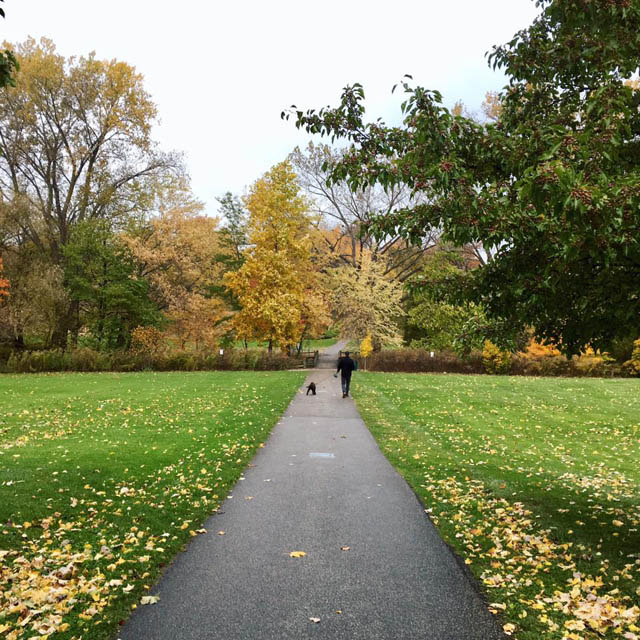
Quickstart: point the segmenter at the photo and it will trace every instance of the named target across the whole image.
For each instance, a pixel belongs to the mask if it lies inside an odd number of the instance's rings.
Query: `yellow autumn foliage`
[[[555,356],[560,356],[561,354],[559,350],[555,346],[542,344],[532,339],[527,346],[524,352],[524,355],[530,358],[539,358]]]
[[[636,376],[640,376],[640,338],[634,341],[634,346],[631,359],[625,362],[624,366],[632,375]]]
[[[237,337],[246,340],[257,339],[279,344],[282,349],[299,341],[305,332],[314,331],[329,324],[328,309],[323,291],[316,279],[311,259],[311,245],[310,236],[313,221],[308,211],[308,202],[300,195],[296,175],[288,161],[275,166],[253,185],[245,202],[250,217],[248,225],[249,247],[245,252],[245,261],[238,271],[225,273],[224,279],[226,286],[234,295],[240,306],[232,321]]]
[[[404,313],[401,302],[404,291],[402,285],[386,272],[386,266],[382,259],[374,260],[370,251],[362,251],[360,264],[356,267],[346,265],[328,271],[333,293],[332,304],[334,315],[342,327],[342,336],[362,340],[368,333],[377,349],[384,345],[401,345],[402,337],[399,328],[400,321]]]
[[[155,354],[159,352],[163,345],[163,335],[161,331],[155,327],[151,326],[139,326],[134,328],[131,334],[131,350],[136,353],[143,354]]]
[[[366,358],[372,353],[373,349],[371,334],[367,332],[367,334],[360,344],[360,355],[364,358]]]
[[[492,374],[504,374],[508,373],[511,365],[511,353],[501,349],[490,341],[486,339],[482,354],[483,365],[487,373]]]

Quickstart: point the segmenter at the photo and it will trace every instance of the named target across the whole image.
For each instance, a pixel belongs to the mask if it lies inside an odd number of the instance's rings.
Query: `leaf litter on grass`
[[[294,374],[104,374],[36,376],[8,376],[0,378],[0,407],[8,428],[0,434],[0,630],[8,640],[27,638],[107,638],[135,604],[154,604],[158,597],[145,594],[166,562],[193,536],[206,532],[198,523],[215,511],[291,398],[303,375]]]
[[[640,600],[640,501],[637,416],[640,412],[637,380],[557,380],[463,376],[366,374],[366,385],[358,388],[358,406],[385,453],[422,497],[432,520],[474,572],[486,590],[490,610],[504,619],[504,633],[524,640],[614,638],[639,639]]]

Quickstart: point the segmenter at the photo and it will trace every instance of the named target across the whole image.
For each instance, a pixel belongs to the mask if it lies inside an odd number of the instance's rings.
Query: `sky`
[[[293,104],[305,109],[338,104],[342,87],[359,81],[365,88],[367,118],[398,122],[401,93],[391,94],[391,87],[409,73],[417,85],[440,90],[448,107],[461,99],[469,109],[478,111],[487,91],[500,89],[506,82],[503,75],[488,68],[484,54],[494,46],[508,41],[517,31],[529,25],[537,13],[533,0],[386,0],[324,0],[214,1],[116,0],[4,0],[5,20],[0,22],[1,39],[19,43],[29,36],[51,38],[64,56],[85,55],[94,50],[98,58],[123,60],[145,76],[145,87],[158,107],[159,120],[154,136],[164,150],[183,151],[195,195],[205,203],[207,213],[215,216],[218,206],[216,198],[228,191],[241,195],[274,164],[281,162],[296,145],[305,146],[311,138],[292,123],[280,120],[280,112]]]

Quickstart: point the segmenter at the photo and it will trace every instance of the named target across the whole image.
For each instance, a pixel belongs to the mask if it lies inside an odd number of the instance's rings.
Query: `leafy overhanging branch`
[[[636,285],[640,255],[640,92],[630,79],[637,68],[640,39],[640,6],[627,0],[588,3],[581,0],[538,1],[543,12],[530,27],[490,54],[489,63],[510,75],[510,83],[499,96],[500,114],[496,121],[480,123],[444,108],[440,92],[412,86],[410,77],[398,85],[407,97],[401,106],[404,119],[400,128],[365,120],[364,89],[358,84],[344,88],[339,107],[304,111],[294,108],[282,114],[308,132],[352,142],[342,159],[331,164],[329,183],[344,181],[354,190],[380,183],[387,190],[403,182],[423,197],[418,205],[378,217],[371,225],[375,234],[398,234],[417,244],[427,229],[442,228],[444,240],[455,244],[482,243],[495,257],[473,273],[468,295],[493,317],[509,319],[514,325],[534,325],[538,337],[558,343],[570,355],[586,346],[605,347],[616,337],[640,330],[640,300]]]

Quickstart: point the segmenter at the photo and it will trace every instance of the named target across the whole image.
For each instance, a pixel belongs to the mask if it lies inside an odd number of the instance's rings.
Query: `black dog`
[[[312,394],[312,395],[316,395],[316,386],[314,382],[310,382],[310,383],[307,387],[307,391],[306,395],[309,395],[309,392],[313,393]]]

